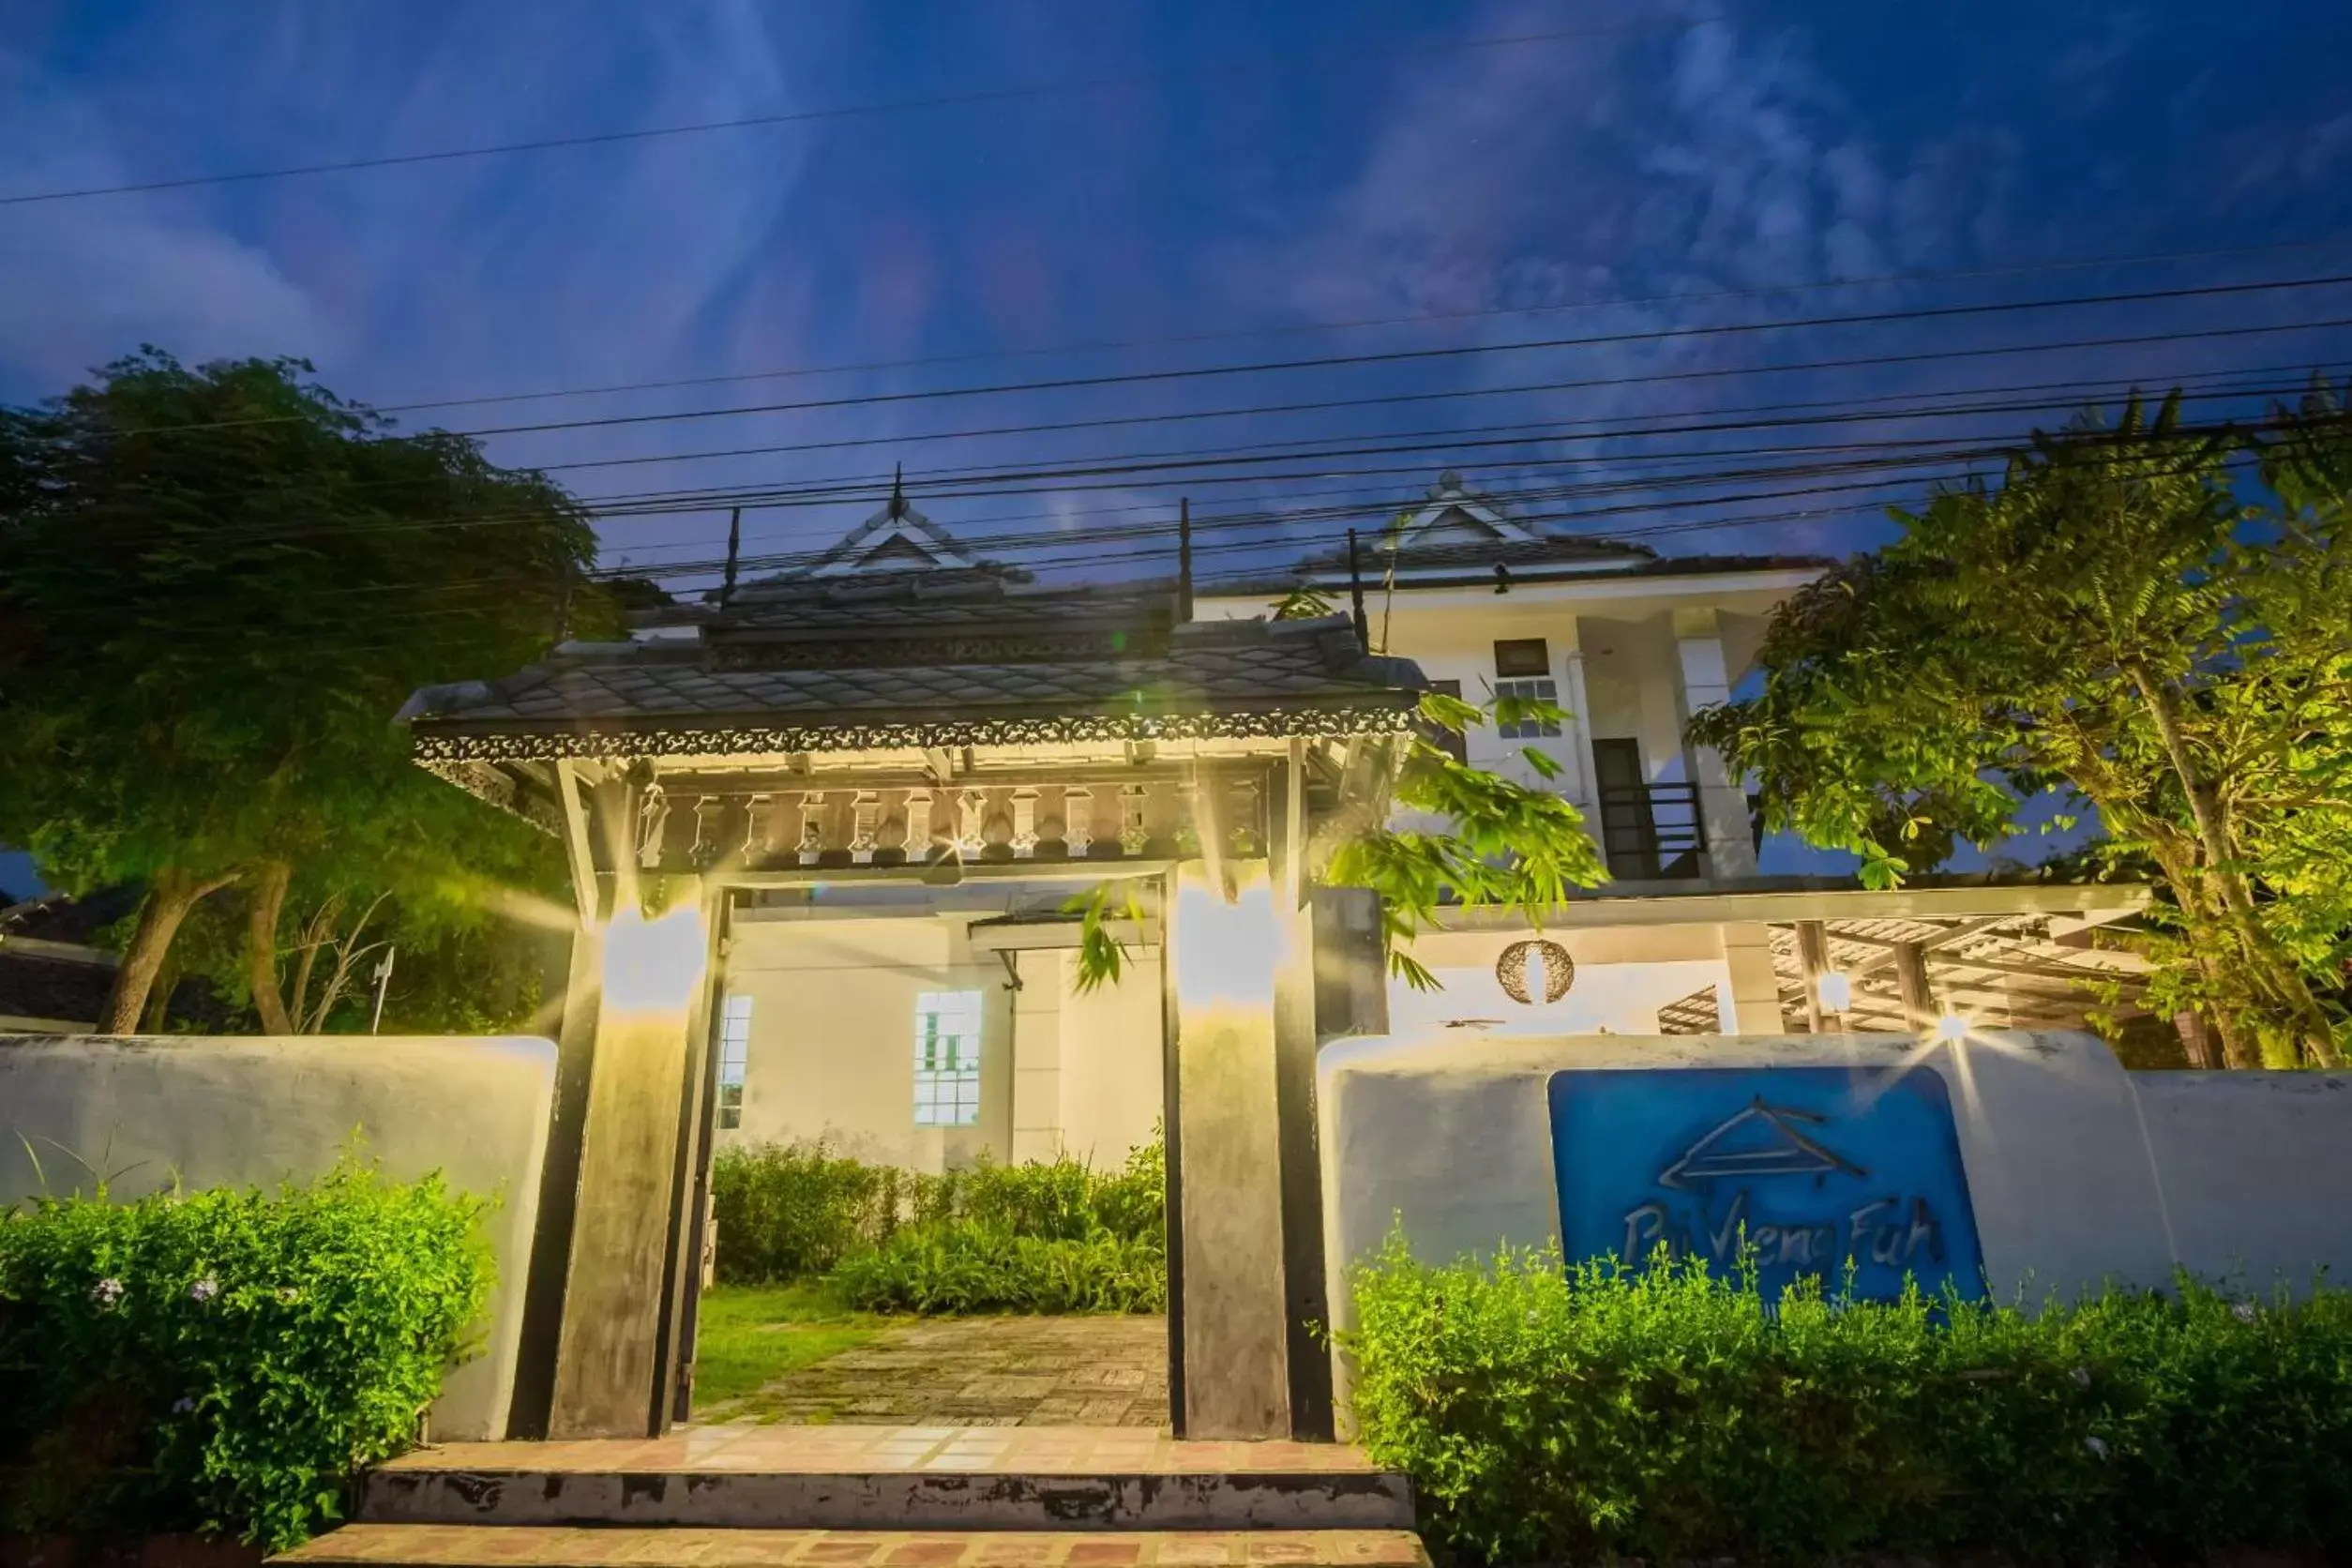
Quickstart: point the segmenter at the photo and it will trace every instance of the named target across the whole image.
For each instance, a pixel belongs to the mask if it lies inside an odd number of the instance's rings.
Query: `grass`
[[[801,1282],[786,1285],[717,1285],[702,1293],[697,1328],[694,1396],[697,1418],[728,1414],[716,1407],[745,1400],[775,1379],[869,1342],[878,1331],[879,1318],[849,1309],[822,1282]]]

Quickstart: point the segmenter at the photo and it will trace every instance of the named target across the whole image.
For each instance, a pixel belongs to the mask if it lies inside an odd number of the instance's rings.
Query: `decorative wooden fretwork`
[[[1401,733],[1410,728],[1413,712],[1406,706],[1315,708],[1224,714],[1123,714],[982,718],[815,727],[595,729],[569,728],[536,731],[460,732],[419,727],[413,745],[415,758],[428,764],[565,758],[629,759],[769,756],[804,753],[1088,744],[1135,740],[1279,739]]]
[[[932,839],[932,795],[928,790],[915,789],[908,792],[904,802],[904,826],[901,844],[903,853],[909,861],[920,861],[927,856]]]
[[[1121,825],[1118,839],[1123,852],[1129,855],[1140,854],[1151,837],[1146,816],[1147,792],[1140,783],[1123,786],[1121,792]]]
[[[772,670],[838,670],[1075,662],[1155,656],[1165,652],[1165,638],[1096,629],[1067,632],[1004,634],[971,633],[947,636],[770,641],[752,636],[720,634],[706,649],[713,669],[728,671]]]
[[[1084,787],[1072,787],[1064,790],[1063,796],[1063,817],[1060,836],[1067,854],[1074,858],[1082,858],[1088,854],[1092,846],[1093,799],[1093,791]]]
[[[986,791],[976,788],[966,788],[959,795],[957,849],[967,859],[979,859],[986,850],[986,822],[988,800]]]
[[[720,836],[725,803],[720,797],[707,794],[697,798],[693,812],[694,837],[688,852],[689,859],[697,867],[707,867],[716,863],[723,852]]]
[[[746,832],[739,851],[746,862],[762,860],[770,853],[776,842],[779,824],[780,807],[776,796],[765,792],[750,795],[746,804]]]

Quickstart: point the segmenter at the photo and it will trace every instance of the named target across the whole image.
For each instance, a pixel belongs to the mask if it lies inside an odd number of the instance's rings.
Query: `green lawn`
[[[697,1416],[713,1413],[716,1406],[745,1398],[778,1376],[871,1341],[882,1319],[846,1308],[819,1282],[786,1285],[714,1287],[701,1295],[697,1333],[694,1397]]]

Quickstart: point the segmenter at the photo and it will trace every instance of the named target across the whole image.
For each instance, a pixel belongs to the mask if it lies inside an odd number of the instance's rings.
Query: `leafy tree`
[[[2111,429],[2092,414],[2013,457],[1998,486],[1974,482],[1939,493],[1918,514],[1896,513],[1904,535],[1795,596],[1776,614],[1761,650],[1762,691],[1696,716],[1690,735],[1760,777],[1768,825],[1861,854],[1865,882],[1889,886],[1912,869],[1919,843],[1952,835],[1987,845],[2010,834],[2026,795],[2066,791],[2097,807],[2110,856],[2141,856],[2160,872],[2175,939],[2160,945],[2159,1004],[2197,1007],[2212,1016],[2233,1064],[2339,1063],[2348,1044],[2344,1011],[2326,997],[2341,978],[2352,920],[2340,869],[2352,855],[2352,550],[2344,524],[2352,454],[2340,405],[2318,393],[2296,412],[2281,411],[2258,450],[2277,503],[2242,503],[2232,483],[2246,440],[2181,424],[2177,396],[2149,416],[2135,400]]]
[[[560,877],[553,845],[413,768],[392,715],[415,686],[518,666],[544,652],[558,626],[611,618],[609,603],[577,588],[596,546],[586,517],[565,492],[537,475],[499,470],[460,436],[392,434],[384,419],[319,387],[303,361],[229,361],[190,369],[149,348],[45,406],[0,411],[0,838],[29,847],[48,879],[71,891],[133,881],[145,888],[102,1028],[131,1031],[181,924],[202,899],[234,882],[243,896],[245,991],[266,1030],[294,1027],[278,960],[288,919],[299,928],[329,902],[354,912],[387,893],[410,920],[466,897],[466,873]]]

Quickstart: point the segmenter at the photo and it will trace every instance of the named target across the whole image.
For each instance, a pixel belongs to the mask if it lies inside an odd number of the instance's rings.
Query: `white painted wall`
[[[1159,954],[1155,945],[1134,949],[1135,974],[1121,985],[1081,997],[1070,986],[1075,955],[1064,947],[1014,953],[1019,988],[998,954],[972,948],[970,912],[841,918],[791,910],[738,919],[731,933],[724,988],[753,1003],[741,1126],[717,1134],[722,1143],[749,1144],[824,1137],[861,1158],[932,1172],[977,1161],[1050,1158],[1064,1150],[1115,1167],[1133,1144],[1148,1139],[1161,1099]],[[981,1113],[977,1126],[959,1129],[918,1127],[913,1123],[913,1028],[919,993],[943,989],[977,989],[984,997]]]
[[[389,1176],[409,1181],[439,1169],[454,1188],[498,1199],[487,1224],[498,1270],[482,1355],[451,1373],[431,1417],[437,1438],[492,1439],[505,1436],[557,1053],[551,1041],[532,1038],[282,1037],[0,1038],[0,1202],[22,1202],[43,1190],[23,1139],[33,1142],[53,1192],[86,1189],[94,1180],[74,1156],[111,1175],[110,1191],[128,1199],[169,1186],[175,1177],[189,1187],[273,1185],[326,1172],[356,1137]]]
[[[1949,1086],[1985,1267],[1995,1289],[2070,1293],[2109,1279],[2155,1288],[2169,1283],[2177,1263],[2203,1276],[2304,1282],[2315,1265],[2352,1274],[2352,1212],[2326,1198],[2352,1182],[2352,1074],[2131,1074],[2091,1035],[2005,1033],[1924,1048],[1905,1035],[1579,1038],[1438,1032],[1337,1042],[1324,1050],[1319,1070],[1328,1257],[1336,1320],[1352,1322],[1343,1274],[1400,1220],[1417,1255],[1433,1261],[1554,1240],[1560,1232],[1545,1084],[1560,1069],[1929,1065]]]

